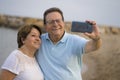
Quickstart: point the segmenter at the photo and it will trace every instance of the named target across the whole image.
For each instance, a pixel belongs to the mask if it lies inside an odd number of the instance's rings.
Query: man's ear
[[[44,30],[47,31],[49,31],[47,29],[47,25],[44,25]]]

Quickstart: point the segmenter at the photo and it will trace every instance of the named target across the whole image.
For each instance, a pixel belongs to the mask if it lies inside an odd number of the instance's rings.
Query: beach
[[[107,32],[109,33],[101,33],[101,37],[103,44],[102,42],[102,47],[98,50],[94,52],[88,54],[84,54],[83,57],[83,65],[82,72],[83,80],[120,80],[120,36],[119,38],[120,34],[119,33],[115,34],[117,33],[113,33]],[[0,27],[0,55],[1,53],[0,58],[0,66],[2,65],[4,61],[11,52],[15,49],[17,49],[17,44],[16,40],[17,36],[17,29],[6,28],[4,27]]]

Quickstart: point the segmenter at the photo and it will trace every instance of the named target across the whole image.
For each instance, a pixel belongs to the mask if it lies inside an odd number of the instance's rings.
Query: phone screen
[[[86,32],[90,33],[94,30],[93,29],[92,25],[86,22],[84,22],[72,21],[71,31],[74,32],[80,32],[85,33]]]

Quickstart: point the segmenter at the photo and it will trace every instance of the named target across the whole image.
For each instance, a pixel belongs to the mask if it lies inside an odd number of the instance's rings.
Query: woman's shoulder
[[[16,74],[18,73],[17,68],[17,67],[19,64],[18,58],[17,57],[19,52],[20,51],[16,49],[15,51],[14,49],[6,59],[1,67],[3,69],[5,69]]]
[[[19,55],[20,55],[21,52],[17,49],[16,49],[12,51],[8,57],[15,57]]]

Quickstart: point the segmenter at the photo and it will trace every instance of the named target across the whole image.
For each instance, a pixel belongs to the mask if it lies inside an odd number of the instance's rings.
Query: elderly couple
[[[0,80],[82,80],[81,73],[81,60],[83,53],[86,54],[92,51],[94,51],[100,48],[102,40],[101,42],[101,40],[99,31],[95,21],[86,21],[89,23],[93,25],[93,32],[91,33],[83,33],[91,39],[89,40],[88,40],[82,37],[65,32],[65,28],[64,17],[62,12],[59,8],[53,7],[48,9],[47,9],[44,14],[44,23],[45,29],[47,33],[43,34],[42,33],[40,28],[36,25],[26,25],[20,28],[18,32],[17,37],[18,49],[14,50],[8,57],[5,61],[3,65],[1,67]]]

